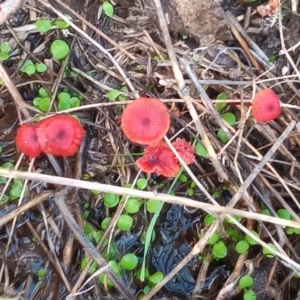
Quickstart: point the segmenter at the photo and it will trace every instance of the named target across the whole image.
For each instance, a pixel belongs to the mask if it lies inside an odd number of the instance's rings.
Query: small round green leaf
[[[104,205],[109,208],[112,208],[118,205],[119,201],[119,197],[115,194],[111,193],[105,193],[103,197],[104,201]]]
[[[246,235],[246,238],[247,242],[251,245],[255,245],[259,243],[257,242],[253,239],[253,238],[248,235]],[[251,229],[251,233],[257,237],[259,238],[259,235],[256,231],[252,230]]]
[[[243,300],[256,300],[257,298],[255,292],[252,290],[246,290],[243,296]]]
[[[133,214],[138,212],[140,208],[141,204],[141,203],[138,199],[134,198],[130,198],[130,200],[129,198],[125,206],[125,208],[126,212],[129,213]]]
[[[149,281],[153,283],[153,284],[157,284],[161,282],[164,278],[164,277],[163,273],[158,271],[159,272],[156,272],[149,277]]]
[[[8,59],[9,57],[8,53],[0,52],[0,60],[4,61]]]
[[[36,66],[36,71],[40,73],[42,73],[46,71],[47,69],[47,65],[43,63],[37,63]]]
[[[71,105],[69,100],[63,100],[59,102],[58,106],[58,110],[61,111],[66,110],[71,108]]]
[[[117,224],[118,229],[122,231],[127,231],[132,227],[133,223],[133,218],[130,216],[125,214],[121,214],[119,218]]]
[[[138,179],[136,184],[138,189],[140,190],[144,190],[147,186],[147,179],[145,178],[140,178]]]
[[[112,17],[112,16],[114,12],[114,8],[112,4],[108,1],[105,1],[103,4],[103,10],[108,17]]]
[[[42,98],[49,97],[49,95],[47,91],[44,87],[41,87],[39,90],[39,94]]]
[[[107,94],[108,99],[110,102],[114,102],[116,99],[121,93],[121,91],[115,89],[111,89]]]
[[[55,59],[62,59],[66,57],[69,54],[70,50],[69,46],[65,41],[61,40],[56,40],[51,44],[50,49],[51,53]]]
[[[106,229],[108,226],[111,220],[111,217],[106,217],[101,223],[101,229],[106,230]]]
[[[227,143],[229,140],[226,134],[225,133],[222,129],[220,129],[217,134],[218,138],[224,143]]]
[[[123,256],[120,262],[121,267],[125,270],[132,270],[136,267],[138,263],[138,259],[136,255],[132,253],[130,253]]]
[[[47,112],[49,108],[51,100],[50,98],[41,98],[38,105],[39,109],[44,112]]]
[[[263,249],[263,253],[266,257],[271,258],[275,257],[275,254],[274,254],[268,249],[264,247]],[[272,249],[275,251],[277,250],[276,246],[274,244],[270,243],[266,244]]]
[[[52,25],[50,20],[37,20],[35,24],[38,31],[42,33],[46,33],[47,32],[51,29],[51,25]]]
[[[220,115],[221,119],[222,119],[230,125],[233,125],[236,121],[236,117],[233,113],[229,112],[225,113]]]
[[[70,25],[64,21],[62,20],[56,20],[55,22],[54,20],[54,25],[55,25],[60,29],[65,29],[69,27],[70,27]]]
[[[213,245],[217,243],[219,241],[220,237],[218,233],[213,233],[211,237],[208,242],[209,245]]]
[[[28,74],[26,75],[31,75],[35,74],[36,70],[34,65],[32,64],[33,65],[29,65],[24,68],[24,73]]]
[[[11,50],[11,48],[8,42],[3,42],[5,43],[1,43],[0,46],[0,50],[3,54],[4,53],[8,54]]]
[[[215,257],[219,258],[223,258],[227,256],[227,248],[225,244],[223,243],[225,242],[220,241],[215,244],[214,243],[213,249],[213,253]]]
[[[285,209],[279,209],[277,212],[278,216],[283,219],[290,220],[291,220],[291,216],[289,212]]]
[[[161,201],[153,200],[154,199],[149,199],[146,203],[146,207],[148,212],[151,213],[155,213],[161,209],[161,205],[162,205]]]
[[[197,155],[202,157],[206,158],[208,157],[208,153],[206,149],[201,143],[198,143],[197,142],[195,151]]]
[[[71,106],[71,108],[79,107],[80,105],[80,99],[76,97],[72,97],[69,101]]]
[[[204,223],[207,227],[208,226],[214,223],[215,221],[215,217],[209,214],[207,214],[204,219]]]
[[[239,241],[236,245],[235,250],[236,248],[237,253],[242,254],[248,251],[249,247],[249,243],[247,241],[243,240]]]
[[[239,281],[239,287],[242,289],[251,287],[253,285],[254,281],[252,277],[248,275],[244,275],[246,276],[242,276]]]
[[[59,93],[57,97],[59,102],[68,100],[68,102],[71,98],[71,95],[69,93],[65,92],[60,92],[62,93]]]

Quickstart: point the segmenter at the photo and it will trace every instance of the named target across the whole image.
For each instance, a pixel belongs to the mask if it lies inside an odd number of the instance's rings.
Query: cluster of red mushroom
[[[43,152],[47,154],[62,156],[71,156],[75,154],[80,146],[85,132],[78,120],[71,116],[67,115],[58,115],[43,120],[32,125],[24,124],[17,130],[16,143],[17,148],[23,153],[31,158],[37,157],[39,155]]]
[[[125,135],[130,141],[144,145],[147,145],[144,152],[144,155],[136,161],[137,166],[146,173],[154,173],[168,177],[173,177],[180,171],[180,165],[175,155],[167,144],[162,141],[163,138],[168,131],[170,126],[170,116],[167,108],[160,100],[151,98],[139,98],[134,101],[125,108],[121,118],[121,126]],[[194,147],[188,142],[183,139],[178,138],[172,144],[186,164],[192,164],[194,161]]]

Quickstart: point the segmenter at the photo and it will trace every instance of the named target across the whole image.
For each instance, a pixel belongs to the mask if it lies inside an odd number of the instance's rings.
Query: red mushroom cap
[[[134,101],[126,107],[122,115],[121,120],[121,127],[124,133],[129,140],[137,143],[146,145],[153,144],[158,142],[162,139],[169,129],[170,125],[170,118],[169,114],[168,109],[160,100],[151,98],[139,98]]]
[[[43,151],[48,154],[60,156],[71,156],[75,154],[80,146],[85,132],[78,120],[71,116],[67,115],[57,115],[44,120],[39,123],[37,127],[37,132],[38,140],[40,144]]]
[[[191,145],[191,143],[186,141],[186,140],[179,138],[177,138],[172,144],[185,163],[188,165],[193,163],[195,158],[194,154],[195,150],[195,147]]]
[[[254,119],[258,121],[259,122],[267,122],[276,119],[280,113],[281,110],[280,105],[280,101],[276,94],[270,89],[263,89],[256,94],[252,102],[252,112]]]
[[[159,175],[162,175],[166,177],[172,177],[176,175],[179,171],[180,167],[174,154],[170,148],[164,143],[160,142],[159,144],[149,146],[145,149],[143,157],[139,158],[136,162],[137,166],[143,171],[147,173],[155,173]]]
[[[36,128],[34,125],[24,124],[17,130],[16,137],[16,145],[19,150],[26,155],[27,155],[32,158],[37,157],[42,151],[41,147],[38,141]]]

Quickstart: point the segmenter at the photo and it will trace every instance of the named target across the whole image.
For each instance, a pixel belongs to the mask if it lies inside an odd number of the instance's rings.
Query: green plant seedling
[[[232,124],[236,123],[236,117],[233,113],[229,112],[220,115],[221,119],[222,119],[230,125],[234,125]],[[224,131],[221,129],[220,129],[217,134],[217,135],[219,138],[223,143],[227,143],[229,139],[228,138]]]
[[[67,28],[71,26],[66,22],[63,20],[59,18],[52,23],[57,26],[59,29],[63,29],[62,30]],[[68,19],[72,20],[72,17],[69,15],[65,15]]]
[[[226,228],[226,233],[231,237],[234,242],[238,242],[244,239],[244,237],[238,230],[230,228],[229,229],[227,225]]]
[[[85,223],[83,228],[84,230],[85,235],[86,235],[91,242],[94,242],[94,234],[95,230],[94,229],[91,225],[92,224],[86,223]]]
[[[131,270],[135,269],[138,263],[138,259],[136,255],[132,253],[131,253],[124,255],[121,259],[120,263],[121,267],[125,270]]]
[[[11,51],[11,47],[8,42],[3,42],[5,43],[1,43],[0,46],[0,51],[3,53],[9,53]]]
[[[106,217],[101,223],[101,228],[104,230],[106,230],[111,220],[111,217]]]
[[[191,182],[190,186],[187,190],[188,197],[189,195],[190,197],[194,195],[194,189],[196,186],[195,182]]]
[[[112,4],[108,1],[104,1],[104,2],[102,6],[103,10],[106,15],[106,16],[111,17],[112,17],[112,16],[114,12],[114,8]]]
[[[47,32],[51,29],[52,23],[50,20],[46,20],[40,19],[41,20],[37,20],[35,23],[37,30],[42,33],[46,33]]]
[[[127,213],[134,214],[138,212],[140,208],[141,204],[141,203],[138,199],[134,198],[129,198],[125,206],[125,209]]]
[[[99,282],[104,285],[106,286],[106,285],[110,288],[112,288],[114,285],[110,279],[108,279],[107,275],[105,273],[101,273],[99,276]],[[119,266],[116,261],[112,260],[108,262],[113,271],[119,276],[120,276],[120,270]]]
[[[69,54],[70,50],[69,46],[65,41],[61,40],[57,40],[53,42],[50,47],[50,51],[53,57],[58,60],[63,59]]]
[[[49,97],[45,98],[38,98],[38,97],[34,99],[34,106],[37,106],[42,112],[46,112],[48,111],[50,106],[51,100]]]
[[[47,272],[46,269],[42,268],[40,269],[39,269],[37,274],[40,280],[42,278],[46,275]]]
[[[207,151],[205,147],[200,143],[197,143],[195,149],[195,153],[199,156],[206,158],[208,158],[208,156],[209,156]]]
[[[252,290],[247,290],[244,292],[243,299],[244,300],[256,300],[257,298],[255,292]]]
[[[221,93],[217,96],[217,100],[219,101],[216,105],[216,107],[217,111],[221,112],[227,105],[227,104],[228,103],[224,102],[221,101],[227,99],[227,94],[225,93]]]
[[[108,208],[112,208],[118,205],[119,201],[119,196],[115,195],[117,194],[109,193],[105,193],[103,197],[104,203],[104,205]]]
[[[10,162],[6,162],[2,164],[1,168],[13,170],[11,169],[14,169],[14,164]],[[0,176],[0,184],[4,184],[6,183],[8,179],[6,177]]]
[[[285,209],[281,209],[277,210],[277,212],[278,216],[282,219],[291,220],[291,216],[289,212]]]
[[[9,196],[5,194],[3,194],[0,200],[0,205],[7,203],[9,200]]]
[[[209,214],[207,214],[204,219],[204,224],[207,226],[209,226],[215,222],[215,217]]]
[[[249,248],[249,244],[246,240],[242,240],[240,241],[236,244],[235,248],[237,252],[237,253],[242,254],[247,252]]]
[[[271,258],[275,257],[275,254],[274,254],[268,249],[264,247],[263,249],[263,253],[266,257]],[[268,246],[275,251],[277,250],[276,246],[275,245],[271,243],[267,243]]]
[[[155,274],[150,275],[149,280],[151,283],[155,285],[161,282],[164,278],[164,274],[162,272],[158,271],[154,273]]]
[[[133,223],[133,218],[130,216],[125,214],[121,214],[117,222],[117,226],[119,230],[123,231],[127,231],[132,227]]]
[[[246,239],[249,244],[252,245],[256,245],[259,243],[257,242],[253,239],[253,238],[248,235],[246,235]],[[252,230],[251,229],[251,233],[257,237],[258,239],[259,237],[259,235],[256,231]]]
[[[98,268],[98,266],[96,262],[93,262],[88,271],[89,274],[93,274]],[[89,261],[89,257],[85,256],[81,262],[81,270],[84,270],[87,265]]]
[[[47,71],[47,65],[43,63],[36,63],[35,67],[37,72],[41,73],[45,73],[43,72]]]
[[[215,232],[216,233],[213,233],[208,242],[209,245],[213,245],[217,243],[220,239],[220,238],[219,234]]]
[[[232,216],[236,221],[240,222],[242,219],[240,216]],[[229,218],[225,218],[225,222],[228,224],[232,224],[233,223]]]
[[[99,195],[101,192],[102,191],[96,190],[90,190],[91,194],[95,195]],[[81,179],[85,180],[89,179],[89,177],[87,178],[84,179],[84,178]],[[87,174],[86,174],[84,175],[89,175]]]
[[[4,61],[8,59],[9,57],[9,53],[11,50],[11,49],[10,45],[6,42],[0,44],[0,60]]]
[[[227,256],[227,252],[228,252],[227,248],[223,241],[221,241],[217,242],[217,243],[213,245],[213,254],[215,258],[223,258]]]
[[[151,199],[149,199],[146,203],[146,207],[148,212],[150,213],[154,213],[158,212],[161,208],[162,202],[157,200]]]
[[[44,87],[41,87],[39,90],[39,94],[42,98],[49,97],[49,95],[47,91]]]
[[[10,200],[14,201],[15,200],[19,198],[21,194],[23,187],[23,182],[19,179],[14,179],[13,183],[9,191],[9,196]],[[27,186],[24,194],[25,196],[28,192],[28,188]]]
[[[146,188],[148,184],[147,179],[143,178],[139,178],[136,183],[137,188],[140,190],[144,190]]]
[[[182,173],[179,177],[179,181],[183,183],[186,183],[188,180],[187,176],[183,174]]]
[[[20,69],[20,71],[30,76],[31,75],[35,74],[36,70],[34,63],[31,61],[33,60],[27,59],[24,63]]]
[[[199,62],[200,60],[200,56],[198,54],[194,54],[192,58],[193,61],[195,62]]]
[[[254,281],[252,277],[248,275],[244,275],[246,276],[242,276],[239,281],[239,287],[242,289],[251,287],[253,285]]]

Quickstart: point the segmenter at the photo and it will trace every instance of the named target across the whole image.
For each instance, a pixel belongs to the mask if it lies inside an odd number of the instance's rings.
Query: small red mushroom
[[[121,127],[125,135],[130,141],[141,144],[146,145],[154,144],[158,142],[162,139],[169,129],[170,125],[170,116],[167,108],[160,100],[151,98],[139,98],[134,101],[125,108],[121,118]]]
[[[191,143],[186,141],[186,140],[179,138],[177,138],[172,144],[185,163],[188,165],[193,163],[195,159],[194,153],[195,151],[195,147],[191,145]]]
[[[46,119],[38,123],[37,130],[37,137],[43,151],[48,154],[60,156],[70,156],[74,155],[77,151],[82,142],[83,137],[85,132],[78,120],[71,116],[67,115],[57,115]]]
[[[16,137],[16,145],[19,150],[26,155],[27,155],[31,158],[37,157],[37,156],[41,154],[42,150],[37,137],[37,131],[35,125],[24,124],[17,130]]]
[[[155,173],[159,175],[162,175],[166,177],[172,177],[176,175],[179,171],[180,167],[176,158],[169,146],[162,142],[154,145],[148,146],[145,150],[143,156],[136,161],[137,166],[143,171],[147,173]]]
[[[280,101],[276,94],[270,89],[263,89],[256,94],[252,102],[252,113],[255,120],[259,122],[268,122],[277,118],[280,113],[281,110],[280,105]]]

